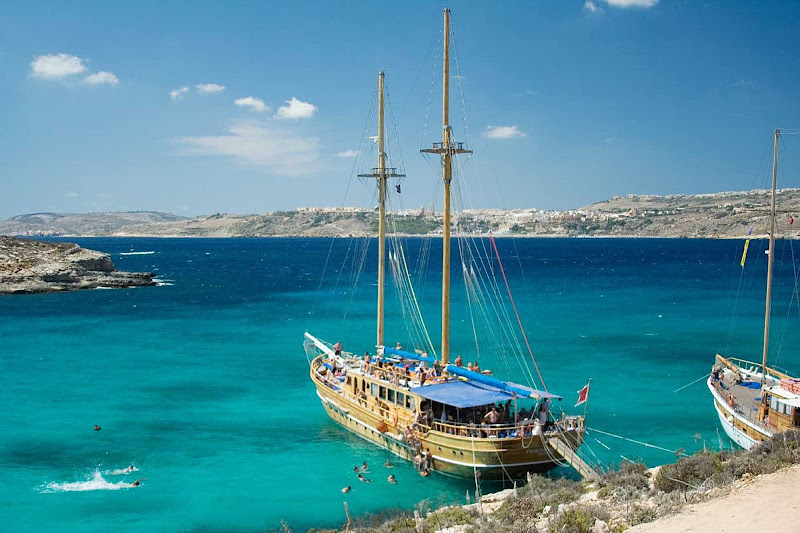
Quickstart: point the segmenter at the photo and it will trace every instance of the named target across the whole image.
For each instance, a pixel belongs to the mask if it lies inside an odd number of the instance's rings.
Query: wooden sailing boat
[[[450,362],[450,187],[453,176],[453,157],[468,152],[461,142],[453,141],[449,118],[449,36],[450,10],[444,10],[443,86],[443,140],[422,152],[440,155],[443,167],[444,201],[441,359],[422,353],[384,346],[384,304],[386,240],[385,228],[387,179],[401,175],[387,165],[384,141],[384,73],[380,72],[378,80],[378,165],[369,173],[360,176],[377,179],[379,205],[378,248],[377,335],[375,350],[362,356],[343,351],[340,343],[331,345],[306,332],[305,348],[310,361],[310,375],[325,411],[335,421],[353,433],[403,458],[414,461],[423,475],[430,471],[472,478],[478,471],[484,479],[520,478],[527,472],[539,472],[551,469],[567,460],[584,476],[594,476],[594,471],[575,454],[584,437],[584,416],[557,415],[553,400],[561,400],[560,396],[463,368]],[[518,402],[535,402],[530,413],[518,410]]]
[[[800,428],[800,380],[767,365],[769,341],[775,236],[777,167],[779,130],[774,130],[773,171],[771,190],[771,205],[769,223],[769,240],[765,314],[762,361],[758,363],[717,354],[707,385],[714,399],[714,404],[724,431],[739,446],[748,449],[780,432]]]

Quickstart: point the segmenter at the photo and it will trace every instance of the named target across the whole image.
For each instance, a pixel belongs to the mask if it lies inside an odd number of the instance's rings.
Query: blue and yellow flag
[[[750,239],[747,239],[745,242],[744,248],[741,260],[741,267],[744,268],[747,253],[749,245]]]

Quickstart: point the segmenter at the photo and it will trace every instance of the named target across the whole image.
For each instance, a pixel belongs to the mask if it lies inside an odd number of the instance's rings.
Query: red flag
[[[579,391],[578,390],[579,397],[577,402],[574,407],[576,407],[586,402],[588,399],[590,384],[591,383],[586,383],[588,384],[584,387]]]

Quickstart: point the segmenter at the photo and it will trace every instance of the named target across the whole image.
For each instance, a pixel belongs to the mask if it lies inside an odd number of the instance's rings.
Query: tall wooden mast
[[[444,12],[443,78],[443,130],[442,143],[433,143],[433,148],[421,150],[422,152],[441,154],[442,160],[444,192],[443,255],[442,311],[442,340],[441,349],[442,361],[445,365],[449,363],[450,339],[450,228],[451,223],[450,212],[450,187],[452,179],[452,163],[453,155],[472,152],[463,148],[463,143],[452,142],[452,129],[449,124],[449,53],[450,9],[445,7]]]
[[[377,335],[376,346],[384,346],[384,315],[385,293],[385,248],[385,234],[387,183],[389,177],[403,177],[404,175],[396,173],[394,168],[386,168],[384,111],[384,72],[380,70],[378,80],[378,167],[372,169],[372,173],[364,174],[359,174],[359,177],[370,177],[378,179],[379,217],[378,228],[379,232],[378,241],[378,283],[377,306]]]
[[[766,370],[768,350],[771,307],[771,296],[773,273],[774,251],[774,240],[776,212],[776,191],[778,142],[780,134],[780,130],[776,129],[774,133],[773,168],[769,232],[768,266],[767,279],[766,302],[764,334],[761,385],[763,389],[766,379]]]

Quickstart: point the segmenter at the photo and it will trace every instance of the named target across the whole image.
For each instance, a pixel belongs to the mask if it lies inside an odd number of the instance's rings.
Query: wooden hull
[[[765,429],[751,423],[742,417],[729,406],[712,383],[711,377],[707,379],[707,385],[712,394],[714,401],[714,407],[718,415],[722,428],[731,440],[741,447],[749,450],[759,442],[769,439],[772,435]]]
[[[527,472],[543,473],[565,463],[547,443],[548,436],[529,436],[521,438],[479,438],[463,437],[430,430],[420,440],[423,449],[431,450],[432,458],[432,470],[448,475],[465,478],[472,478],[478,470],[482,479],[496,480],[524,478]],[[384,419],[367,409],[340,396],[323,383],[315,380],[318,395],[326,412],[335,422],[356,435],[406,460],[413,461],[415,450],[405,440],[402,433],[406,423],[401,420],[395,422]],[[576,448],[583,442],[583,427],[562,432],[560,437]],[[377,429],[381,422],[387,426],[387,431],[382,432]]]

